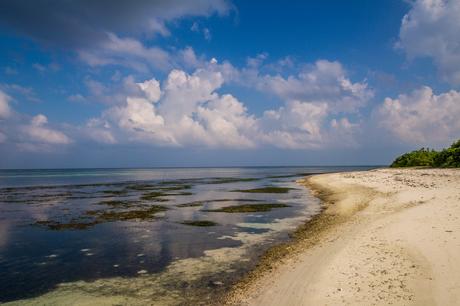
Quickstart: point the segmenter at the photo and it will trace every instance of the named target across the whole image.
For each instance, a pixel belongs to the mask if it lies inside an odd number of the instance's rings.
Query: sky
[[[460,137],[460,0],[316,1],[163,0],[145,1],[99,0],[3,0],[0,4],[0,168],[155,167],[321,165],[387,165],[399,154],[422,147],[443,148]]]

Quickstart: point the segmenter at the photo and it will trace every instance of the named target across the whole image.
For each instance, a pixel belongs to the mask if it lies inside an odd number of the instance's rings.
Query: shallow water
[[[365,169],[361,167],[269,167],[265,168],[181,168],[159,169],[79,169],[57,170],[0,170],[0,302],[16,301],[20,303],[51,301],[57,305],[73,299],[84,300],[88,298],[101,304],[142,304],[148,301],[156,301],[160,304],[176,304],[186,301],[205,301],[226,288],[253,265],[258,255],[272,244],[288,239],[288,232],[318,212],[320,202],[294,181],[308,174]],[[255,210],[266,204],[276,204],[270,211],[224,212],[214,211],[224,207],[246,205]],[[192,221],[212,221],[203,224],[212,226],[194,226]],[[273,189],[253,190],[265,187]]]

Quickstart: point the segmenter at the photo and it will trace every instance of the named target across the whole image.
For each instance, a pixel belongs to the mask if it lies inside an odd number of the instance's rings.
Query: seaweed
[[[158,197],[162,197],[168,195],[163,192],[153,191],[155,192],[152,192],[146,193],[141,196],[141,200],[151,201],[155,201],[159,202],[164,201],[169,201],[166,199],[162,199]]]
[[[191,189],[193,187],[190,185],[175,185],[177,186],[165,187],[159,187],[157,188],[163,191],[174,191],[187,189]]]
[[[196,207],[201,206],[205,203],[200,201],[195,201],[193,202],[185,203],[176,205],[176,207]]]
[[[181,224],[193,226],[206,227],[219,225],[217,223],[212,221],[206,220],[189,220],[181,222]]]
[[[83,230],[95,225],[99,222],[96,221],[86,222],[77,222],[77,220],[72,220],[71,222],[65,223],[58,222],[56,221],[45,220],[41,221],[38,221],[34,223],[38,225],[45,226],[52,230]]]
[[[294,189],[295,188],[281,187],[271,186],[267,186],[265,187],[250,189],[242,189],[232,190],[232,192],[236,192],[253,193],[288,193],[289,191]]]
[[[126,190],[105,190],[102,192],[106,194],[117,195],[124,195],[128,193],[128,191]]]
[[[156,205],[152,205],[145,209],[127,210],[123,211],[111,210],[98,210],[88,211],[85,213],[89,216],[94,216],[97,222],[123,221],[136,219],[141,220],[148,220],[154,218],[156,213],[161,212],[167,210],[167,208],[163,206]]]
[[[142,221],[154,219],[156,213],[166,211],[166,207],[157,205],[153,205],[143,209],[123,210],[92,210],[85,212],[85,215],[72,219],[68,222],[61,222],[50,220],[42,220],[34,222],[36,225],[45,226],[52,230],[83,230],[101,223],[119,221],[138,220],[142,220]]]
[[[279,203],[269,203],[265,204],[245,204],[234,206],[228,206],[216,209],[206,210],[203,211],[210,212],[215,212],[236,213],[260,212],[266,212],[270,211],[274,208],[281,208],[288,207],[290,206],[285,204]]]
[[[216,199],[214,200],[200,201],[196,201],[180,204],[176,205],[176,207],[196,207],[204,205],[205,203],[220,202],[259,202],[263,200],[251,199]]]
[[[131,201],[113,200],[110,200],[106,201],[102,201],[97,204],[101,205],[105,205],[113,207],[130,207],[134,205],[139,204],[139,201]]]
[[[131,184],[125,187],[125,189],[131,190],[142,191],[151,190],[156,188],[156,186],[151,184]]]

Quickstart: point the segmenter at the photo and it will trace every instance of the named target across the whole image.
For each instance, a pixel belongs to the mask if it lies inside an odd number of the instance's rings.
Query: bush
[[[406,153],[396,158],[390,166],[391,167],[413,167],[417,166],[440,167],[460,167],[460,139],[459,141],[454,142],[450,148],[446,148],[439,152],[433,150],[422,148],[419,150],[413,151],[409,153]]]

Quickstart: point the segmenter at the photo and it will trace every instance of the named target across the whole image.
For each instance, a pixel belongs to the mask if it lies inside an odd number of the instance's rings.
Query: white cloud
[[[331,118],[334,113],[329,110],[340,102],[347,101],[347,97],[340,98],[340,92],[335,93],[332,99],[300,100],[293,99],[287,100],[280,108],[266,111],[259,117],[249,114],[244,104],[232,95],[218,93],[231,69],[214,61],[190,74],[180,70],[172,70],[162,84],[154,79],[137,84],[139,92],[128,95],[125,101],[104,111],[101,117],[92,120],[88,127],[89,131],[95,131],[93,139],[106,143],[133,141],[160,146],[192,146],[250,148],[266,145],[292,149],[307,148],[320,148],[331,144],[340,135],[350,138],[357,127],[345,117]],[[331,83],[349,96],[361,97],[360,104],[366,99],[362,96],[368,95],[366,86],[360,83],[353,84],[340,72],[339,79]],[[315,95],[319,95],[319,90],[311,89]],[[332,87],[323,86],[322,90]]]
[[[372,90],[370,90],[365,82],[361,82],[353,83],[347,76],[345,71],[339,62],[333,62],[325,60],[319,60],[312,66],[305,68],[297,75],[290,75],[286,77],[279,75],[255,75],[249,76],[257,86],[259,90],[275,94],[282,99],[286,101],[298,100],[310,103],[322,104],[327,103],[330,112],[334,113],[345,112],[355,112],[360,108],[366,105],[367,101],[373,96]]]
[[[18,94],[22,96],[24,98],[32,102],[40,102],[42,101],[38,98],[34,89],[29,87],[25,87],[17,84],[0,84],[0,89],[2,89],[12,94]]]
[[[149,70],[149,68],[155,68],[165,70],[171,66],[171,59],[169,53],[158,47],[145,47],[140,41],[133,38],[121,38],[113,33],[107,33],[107,40],[96,48],[91,49],[85,48],[78,51],[80,59],[91,66],[120,65],[125,66],[138,71],[145,72]]]
[[[71,102],[86,102],[86,98],[83,95],[79,94],[73,94],[75,95],[71,95],[67,97],[67,101],[68,100]]]
[[[9,102],[11,99],[7,94],[0,90],[0,119],[4,119],[9,117],[11,114],[11,110],[9,104]]]
[[[328,107],[326,103],[318,104],[303,102],[296,100],[289,102],[283,107],[277,110],[266,111],[263,116],[261,122],[263,133],[263,141],[272,145],[283,148],[314,148],[322,146],[326,141],[322,125],[327,113]]]
[[[31,119],[30,124],[26,125],[22,127],[22,131],[27,140],[34,143],[45,144],[67,144],[71,143],[71,139],[61,132],[57,130],[52,129],[47,126],[48,121],[46,116],[39,114]]]
[[[86,127],[84,131],[87,137],[97,142],[107,144],[114,144],[118,142],[110,130],[110,124],[99,119],[93,118],[87,122]]]
[[[398,46],[404,50],[410,58],[423,57],[431,57],[438,68],[443,79],[455,85],[460,85],[460,79],[460,1],[456,0],[419,0],[412,3],[412,8],[403,18],[400,30]]]
[[[401,140],[405,142],[426,146],[431,146],[435,144],[444,145],[449,143],[453,139],[457,139],[460,134],[460,92],[452,90],[448,92],[437,95],[433,93],[432,89],[428,87],[423,87],[414,91],[408,95],[399,95],[397,99],[386,98],[383,104],[377,111],[377,117],[380,125],[390,131]]]

